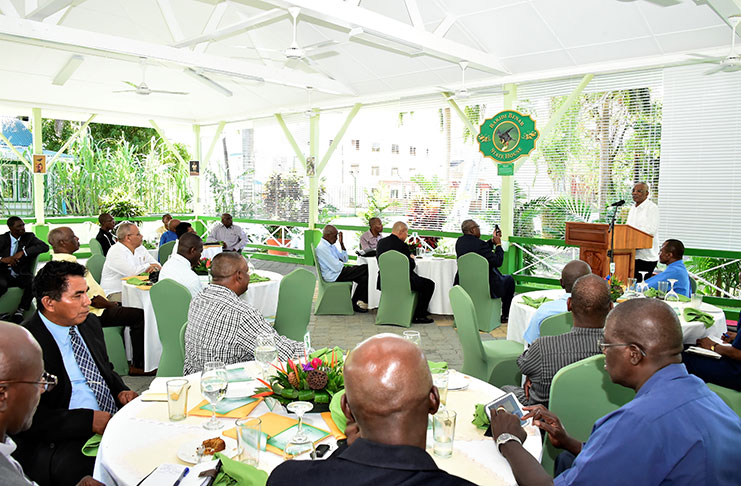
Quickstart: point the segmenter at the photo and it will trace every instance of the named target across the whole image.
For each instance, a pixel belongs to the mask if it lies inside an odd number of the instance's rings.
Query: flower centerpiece
[[[609,275],[605,278],[608,282],[609,288],[612,302],[616,302],[619,297],[624,294],[624,286],[623,282],[613,276]]]
[[[272,397],[284,405],[294,401],[308,401],[314,403],[314,412],[328,411],[331,399],[334,394],[344,389],[343,366],[342,352],[338,347],[333,350],[324,352],[322,356],[311,359],[304,363],[290,359],[285,367],[281,362],[278,366],[272,365],[278,372],[267,380],[258,379],[264,386],[257,389],[253,397]]]
[[[211,259],[203,258],[199,262],[194,268],[193,266],[193,271],[198,275],[208,275],[211,267]]]

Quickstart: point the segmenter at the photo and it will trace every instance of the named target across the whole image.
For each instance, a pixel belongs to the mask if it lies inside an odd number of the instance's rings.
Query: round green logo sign
[[[528,115],[523,115],[515,111],[507,110],[499,113],[492,118],[486,120],[482,123],[478,137],[479,149],[483,155],[503,163],[511,163],[523,156],[530,154],[535,148],[535,142],[539,135],[535,127],[535,121]]]

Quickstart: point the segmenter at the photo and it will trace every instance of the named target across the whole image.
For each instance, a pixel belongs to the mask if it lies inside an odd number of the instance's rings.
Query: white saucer
[[[185,442],[177,451],[177,457],[182,461],[189,464],[196,464],[198,459],[197,452],[197,448],[202,444],[203,440],[196,439]],[[226,448],[223,452],[227,457],[231,458],[237,455],[238,451],[237,441],[233,439],[220,435],[220,431],[214,431],[214,434],[218,434],[218,436],[225,441]],[[207,458],[213,458],[210,456],[203,456]]]

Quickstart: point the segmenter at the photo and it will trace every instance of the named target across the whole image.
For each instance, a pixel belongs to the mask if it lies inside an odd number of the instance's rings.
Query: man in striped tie
[[[92,474],[95,460],[80,453],[82,446],[94,434],[103,434],[109,420],[119,409],[138,395],[126,387],[119,375],[115,373],[107,355],[102,329],[96,316],[89,313],[90,300],[87,295],[84,266],[72,262],[54,261],[46,264],[37,274],[33,282],[33,290],[39,310],[24,325],[33,335],[41,346],[46,370],[58,377],[58,386],[42,396],[30,429],[13,437],[18,446],[15,456],[29,476],[41,486],[52,485],[74,485],[84,476]]]

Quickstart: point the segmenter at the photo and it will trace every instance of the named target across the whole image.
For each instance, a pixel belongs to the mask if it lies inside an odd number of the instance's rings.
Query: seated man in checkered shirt
[[[256,337],[262,334],[273,334],[280,361],[304,353],[304,345],[278,334],[259,312],[239,296],[246,292],[249,284],[249,271],[247,261],[241,254],[233,252],[223,252],[214,257],[211,268],[212,283],[207,286],[191,301],[185,337],[185,351],[184,374],[200,372],[206,362],[216,360],[229,364],[253,360]]]

